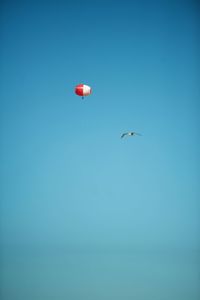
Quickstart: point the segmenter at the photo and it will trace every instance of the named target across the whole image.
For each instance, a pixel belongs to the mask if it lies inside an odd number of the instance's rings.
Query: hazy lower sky
[[[5,1],[1,1],[1,34],[0,109],[1,129],[0,133],[1,213],[1,244],[8,247],[39,246],[64,247],[80,251],[90,249],[118,249],[142,251],[146,249],[199,249],[199,147],[199,8],[198,1],[94,1]],[[93,94],[83,100],[74,94],[74,85],[84,83],[92,86]],[[129,130],[140,132],[143,136],[120,139],[120,135]]]

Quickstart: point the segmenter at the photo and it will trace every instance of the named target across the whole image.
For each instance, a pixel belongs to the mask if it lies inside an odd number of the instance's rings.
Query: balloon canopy
[[[82,97],[90,95],[92,91],[91,87],[87,85],[83,84],[78,84],[75,88],[75,92],[78,96],[82,96]]]

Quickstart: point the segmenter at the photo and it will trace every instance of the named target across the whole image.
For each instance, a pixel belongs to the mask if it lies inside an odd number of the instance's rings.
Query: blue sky
[[[1,1],[0,133],[0,233],[1,253],[0,292],[3,300],[41,299],[106,300],[136,299],[141,300],[171,299],[178,300],[199,299],[199,189],[199,6],[197,1],[108,1]],[[79,82],[92,86],[93,94],[83,100],[74,94],[74,88]],[[141,137],[120,139],[121,134],[129,130],[142,133]]]
[[[117,242],[138,243],[149,243],[149,239],[159,242],[183,243],[187,245],[196,241],[198,210],[197,202],[198,124],[198,82],[197,73],[198,65],[197,16],[194,3],[160,2],[123,3],[85,2],[76,1],[71,3],[4,2],[2,13],[3,19],[2,44],[1,133],[2,184],[3,198],[2,202],[3,238],[13,241],[43,240],[56,238],[69,243],[82,241],[94,243],[97,239],[107,243],[111,236]],[[74,86],[81,81],[92,86],[94,95],[82,101],[73,93]],[[128,130],[135,130],[142,133],[144,137],[126,140],[119,139],[121,133]]]
[[[196,1],[8,1],[1,3],[1,113],[1,147],[0,151],[1,167],[1,245],[20,247],[27,245],[47,245],[80,249],[122,249],[126,251],[137,249],[199,249],[199,190],[198,186],[199,172],[199,31],[199,8]],[[94,93],[83,101],[74,94],[74,85],[84,83],[92,87]],[[144,136],[121,140],[120,135],[128,130],[140,132]]]

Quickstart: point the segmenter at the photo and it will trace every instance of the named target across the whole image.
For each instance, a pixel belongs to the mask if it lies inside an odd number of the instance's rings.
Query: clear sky
[[[1,232],[1,243],[3,247],[44,247],[48,245],[76,251],[143,251],[160,249],[199,250],[199,244],[199,147],[199,24],[199,1],[108,1],[32,1],[5,1],[1,1],[1,32],[0,111],[1,127],[0,136]],[[93,94],[83,100],[74,94],[74,85],[84,83],[92,86]],[[120,135],[129,130],[140,132],[142,136],[120,140]]]

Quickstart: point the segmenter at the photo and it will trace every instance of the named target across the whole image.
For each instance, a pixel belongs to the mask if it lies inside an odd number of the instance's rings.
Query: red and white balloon
[[[87,96],[91,94],[92,90],[90,86],[83,84],[78,84],[75,88],[75,92],[78,96],[82,96],[82,98],[85,96]]]

